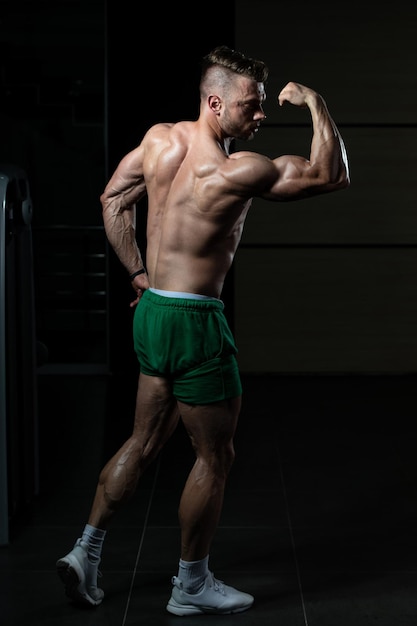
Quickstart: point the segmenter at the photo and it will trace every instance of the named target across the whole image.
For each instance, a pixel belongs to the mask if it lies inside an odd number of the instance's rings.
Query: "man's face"
[[[266,118],[262,105],[266,98],[264,83],[259,83],[251,79],[241,76],[235,81],[225,102],[225,106],[222,119],[222,130],[230,137],[243,140],[248,140],[252,139],[259,128],[261,122]]]

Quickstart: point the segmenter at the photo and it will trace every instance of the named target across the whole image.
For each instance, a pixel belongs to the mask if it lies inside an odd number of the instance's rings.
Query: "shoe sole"
[[[222,610],[211,607],[198,607],[194,605],[181,605],[170,599],[166,607],[167,611],[175,615],[180,616],[186,616],[208,614],[213,614],[222,615],[239,613],[244,611],[250,608],[253,603],[252,603],[247,606],[230,609]]]
[[[59,560],[56,565],[58,575],[65,587],[66,596],[76,603],[85,606],[94,607],[100,605],[103,599],[96,601],[90,596],[87,597],[81,593],[78,588],[82,581],[81,580],[79,575],[74,567],[68,562],[63,560]]]

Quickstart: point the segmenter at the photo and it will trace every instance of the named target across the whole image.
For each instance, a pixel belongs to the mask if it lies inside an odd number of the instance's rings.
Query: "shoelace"
[[[224,585],[223,581],[216,579],[212,573],[211,572],[212,581],[214,586],[214,590],[217,592],[221,593],[222,595],[226,595],[225,588],[224,590]]]
[[[211,584],[216,592],[217,592],[223,595],[227,595],[226,594],[224,586],[224,582],[215,578],[213,573],[211,572],[210,571],[209,575],[211,578]],[[171,580],[172,584],[176,586],[180,589],[182,590],[183,588],[183,584],[181,580],[177,577],[173,576]]]

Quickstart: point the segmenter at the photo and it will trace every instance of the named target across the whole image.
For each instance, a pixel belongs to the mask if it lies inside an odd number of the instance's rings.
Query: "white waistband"
[[[196,300],[214,300],[218,301],[219,299],[209,296],[198,294],[191,293],[187,292],[171,291],[152,288],[149,288],[149,291],[156,294],[167,297],[176,298],[180,298]]]

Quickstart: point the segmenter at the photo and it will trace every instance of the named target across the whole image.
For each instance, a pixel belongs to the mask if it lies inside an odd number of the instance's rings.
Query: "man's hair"
[[[249,57],[240,52],[223,45],[215,48],[202,59],[202,67],[200,89],[202,93],[212,88],[214,82],[221,85],[226,88],[227,84],[231,77],[231,73],[242,75],[252,79],[258,82],[266,82],[269,72],[268,68],[264,62]]]
[[[268,68],[264,62],[248,57],[242,53],[223,45],[215,48],[203,58],[202,65],[202,75],[204,75],[207,69],[215,65],[220,66],[234,72],[248,77],[260,82],[265,82],[268,77]]]

